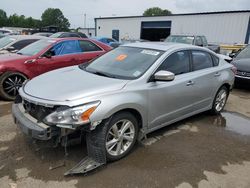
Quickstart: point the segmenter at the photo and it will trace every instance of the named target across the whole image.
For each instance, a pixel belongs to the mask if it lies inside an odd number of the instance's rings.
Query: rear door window
[[[162,70],[169,71],[175,74],[176,75],[185,74],[183,73],[188,73],[190,70],[190,61],[189,52],[187,51],[178,51],[180,52],[176,52],[171,55],[165,60],[164,61],[158,69],[158,71]]]
[[[81,41],[79,41],[82,52],[87,52],[98,51],[102,51],[102,49],[93,43],[89,41],[79,40]]]
[[[62,38],[72,37],[76,37],[79,38],[80,36],[74,33],[64,33],[62,36]]]
[[[196,37],[195,41],[195,45],[199,46],[203,46],[203,43],[201,37],[197,36],[199,37]]]
[[[204,69],[213,67],[213,61],[211,55],[209,53],[202,51],[192,51],[193,66],[193,70],[195,71]]]
[[[113,39],[107,39],[107,41],[108,43],[115,42]]]
[[[202,38],[203,45],[205,46],[209,45],[208,44],[207,40],[205,36],[200,37]]]
[[[25,47],[34,42],[38,41],[40,39],[31,39],[27,40],[24,40],[18,41],[15,43],[11,45],[13,46],[15,50],[20,50]]]
[[[213,62],[214,62],[214,66],[218,66],[219,64],[219,58],[213,55],[212,54]]]

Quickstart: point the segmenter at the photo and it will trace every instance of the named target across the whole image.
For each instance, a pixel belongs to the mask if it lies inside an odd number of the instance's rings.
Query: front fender
[[[114,114],[122,110],[128,109],[132,109],[137,111],[141,115],[142,119],[142,124],[143,126],[147,126],[148,119],[147,118],[147,114],[148,110],[147,109],[147,105],[146,94],[141,92],[142,93],[137,93],[131,92],[127,93],[127,92],[117,94],[108,96],[102,98],[100,104],[91,116],[90,118],[91,122],[98,121],[106,119],[110,117]]]

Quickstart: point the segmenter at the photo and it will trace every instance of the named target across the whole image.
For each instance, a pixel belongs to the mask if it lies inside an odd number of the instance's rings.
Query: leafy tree
[[[25,27],[30,28],[40,28],[41,26],[41,20],[33,19],[32,17],[28,17],[27,19],[26,17],[25,23]]]
[[[16,14],[12,14],[14,15],[10,15],[8,19],[8,26],[14,27],[18,27],[33,28],[40,28],[41,26],[41,21],[36,19],[34,19],[31,17],[26,18],[24,15],[19,16]]]
[[[68,31],[70,26],[70,24],[67,18],[65,18],[61,10],[57,8],[56,9],[52,8],[48,8],[47,11],[46,9],[42,15],[42,25],[45,26],[51,26],[51,25],[59,27],[59,30]]]
[[[7,26],[8,18],[6,12],[4,10],[0,9],[0,27]]]
[[[20,26],[19,17],[17,14],[12,14],[14,15],[10,15],[8,21],[8,25],[12,27],[19,27]]]
[[[143,16],[164,16],[171,15],[172,13],[172,12],[166,9],[162,9],[158,7],[151,7],[153,8],[148,8],[148,9],[144,11]]]

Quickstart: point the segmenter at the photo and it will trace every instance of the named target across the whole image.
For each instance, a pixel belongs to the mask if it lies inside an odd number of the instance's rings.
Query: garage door
[[[142,22],[141,25],[141,39],[143,39],[151,41],[158,41],[163,40],[170,35],[171,31],[171,21],[151,21],[149,22]]]

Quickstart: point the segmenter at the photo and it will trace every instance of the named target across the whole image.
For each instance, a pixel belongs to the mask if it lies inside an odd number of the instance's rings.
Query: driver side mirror
[[[53,58],[51,57],[55,55],[55,52],[51,50],[49,51],[48,51],[41,56],[49,59]]]
[[[52,58],[52,55],[49,53],[47,53],[42,56],[49,59]]]
[[[175,74],[171,72],[162,70],[157,72],[156,72],[154,76],[154,80],[157,81],[173,81],[175,78]]]
[[[233,52],[229,54],[229,57],[234,58],[236,54],[237,53],[233,53]]]

